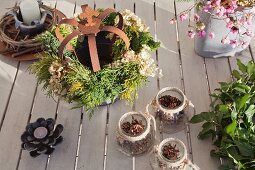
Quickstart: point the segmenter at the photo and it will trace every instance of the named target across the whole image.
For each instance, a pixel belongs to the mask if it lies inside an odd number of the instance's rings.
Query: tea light
[[[38,139],[42,139],[47,136],[48,132],[48,130],[44,127],[39,127],[35,129],[34,132],[34,137]]]
[[[24,0],[22,1],[21,1],[20,5],[20,9],[23,21],[25,23],[28,25],[31,25],[32,22],[38,20],[42,19],[41,18],[41,14],[38,2],[35,0]]]

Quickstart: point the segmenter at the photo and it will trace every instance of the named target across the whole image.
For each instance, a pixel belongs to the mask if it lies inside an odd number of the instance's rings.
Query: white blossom
[[[145,48],[143,48],[140,53],[136,54],[135,53],[133,50],[130,50],[125,53],[123,58],[122,58],[121,62],[125,63],[130,62],[134,62],[138,64],[140,69],[139,71],[141,75],[148,77],[148,76],[155,77],[155,76],[157,73],[158,69],[148,50]]]
[[[139,19],[139,17],[129,10],[125,9],[126,10],[120,11],[120,12],[123,17],[123,21],[124,25],[129,26],[134,26],[139,28],[137,29],[141,32],[148,32],[149,27],[147,27],[144,23],[140,17]]]

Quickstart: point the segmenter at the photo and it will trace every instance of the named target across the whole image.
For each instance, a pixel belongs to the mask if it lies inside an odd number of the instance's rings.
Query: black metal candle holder
[[[55,121],[51,118],[46,119],[42,118],[38,118],[35,122],[31,123],[26,126],[26,131],[22,134],[21,138],[22,144],[22,149],[29,151],[32,157],[36,157],[43,153],[48,155],[52,154],[54,150],[54,146],[58,145],[59,144],[63,141],[63,137],[59,135],[62,133],[63,129],[63,125],[59,124],[54,128],[55,124]]]
[[[7,12],[6,16],[7,15],[11,15],[14,17],[15,23],[15,27],[21,31],[21,33],[28,35],[35,35],[40,33],[46,30],[45,26],[45,22],[52,22],[49,20],[52,20],[54,15],[52,10],[40,2],[37,3],[39,3],[39,7],[41,11],[41,16],[40,20],[36,20],[32,22],[32,25],[28,25],[24,23],[22,17],[19,6],[14,7],[11,11]],[[45,20],[48,19],[48,21]]]

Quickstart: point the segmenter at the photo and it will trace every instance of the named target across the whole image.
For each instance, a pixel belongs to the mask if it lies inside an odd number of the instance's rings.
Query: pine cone
[[[44,118],[37,118],[36,122],[28,124],[25,131],[22,135],[21,137],[22,145],[22,149],[29,151],[31,156],[33,157],[37,157],[38,156],[42,153],[47,154],[52,154],[54,150],[54,146],[55,146],[59,144],[63,141],[63,137],[59,135],[62,133],[63,129],[63,125],[59,124],[57,125],[55,129],[54,128],[55,122],[52,118],[48,118],[46,121]]]

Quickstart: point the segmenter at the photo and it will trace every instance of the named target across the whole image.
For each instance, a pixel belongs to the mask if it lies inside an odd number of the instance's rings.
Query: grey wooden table
[[[208,111],[211,100],[209,94],[218,86],[218,82],[231,80],[231,70],[236,69],[236,57],[246,62],[254,58],[253,53],[255,50],[255,42],[245,51],[233,58],[211,59],[205,59],[198,56],[194,53],[194,42],[186,37],[187,26],[187,22],[179,23],[176,25],[170,25],[168,20],[175,15],[175,11],[180,12],[192,3],[174,3],[174,0],[80,0],[74,0],[64,1],[58,0],[56,1],[45,1],[45,3],[57,8],[62,11],[68,16],[73,16],[74,12],[81,12],[80,5],[86,3],[93,7],[100,8],[113,7],[118,10],[123,9],[130,9],[145,20],[155,38],[162,42],[162,47],[153,55],[159,66],[163,71],[164,77],[160,79],[150,79],[148,86],[139,90],[139,97],[135,103],[133,108],[127,105],[123,101],[119,101],[111,105],[100,107],[96,110],[93,119],[89,120],[87,115],[82,109],[70,110],[72,106],[62,101],[54,100],[45,96],[40,86],[38,86],[34,75],[31,75],[26,71],[31,62],[15,62],[0,55],[0,170],[85,170],[151,170],[149,163],[149,156],[147,155],[135,158],[127,157],[119,152],[116,148],[115,138],[116,126],[121,115],[133,109],[138,111],[143,110],[146,105],[156,94],[159,89],[168,86],[175,86],[183,90],[196,107],[196,112]],[[65,140],[62,144],[58,146],[55,152],[51,156],[42,155],[36,158],[31,158],[27,152],[21,150],[20,136],[24,130],[27,123],[35,120],[40,116],[56,118],[58,123],[62,123],[65,128],[63,134]],[[209,157],[209,152],[212,148],[210,140],[204,141],[197,140],[197,136],[200,129],[200,125],[191,125],[184,130],[175,134],[170,135],[166,134],[158,134],[158,139],[161,140],[168,137],[176,137],[180,139],[185,143],[189,150],[189,157],[203,170],[216,170],[221,161]],[[11,0],[0,0],[0,16],[6,12],[6,8],[14,6],[15,1]]]

